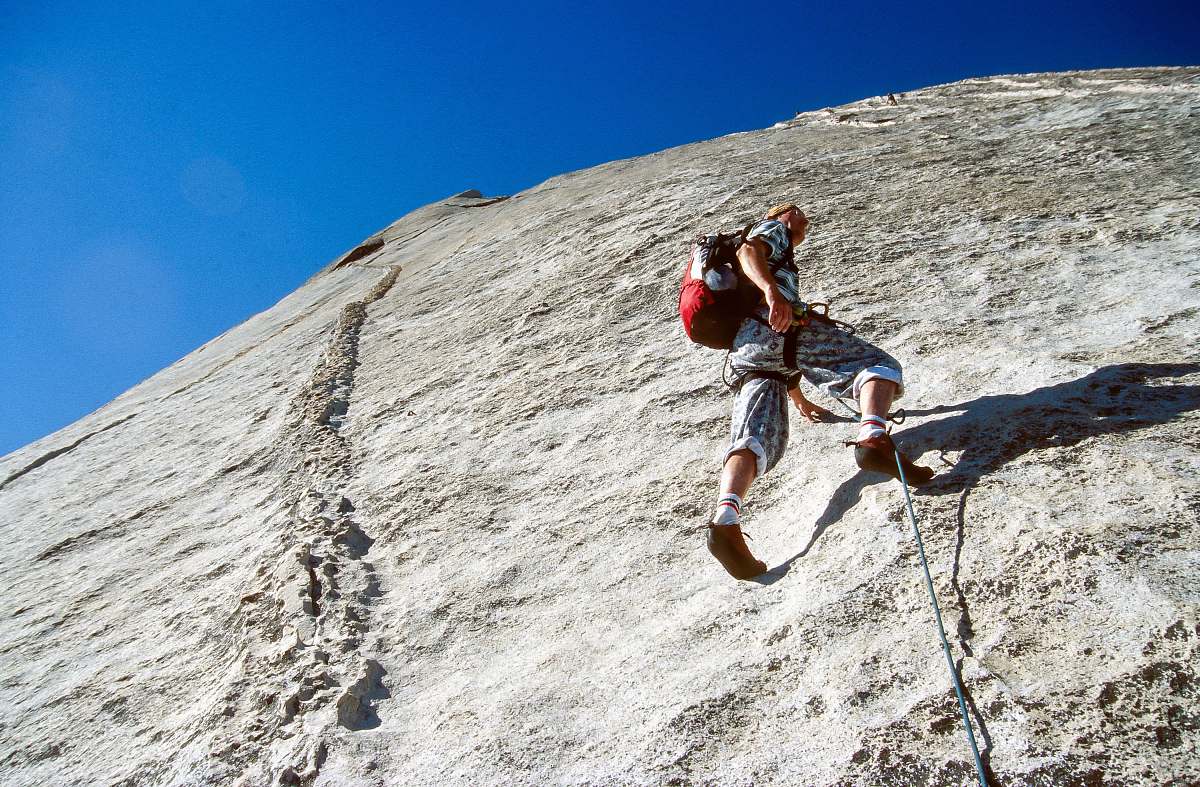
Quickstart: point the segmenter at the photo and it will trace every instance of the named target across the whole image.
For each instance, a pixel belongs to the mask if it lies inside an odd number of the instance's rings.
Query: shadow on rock
[[[385,669],[374,659],[367,659],[364,663],[362,673],[358,680],[344,691],[337,704],[338,724],[349,730],[375,729],[381,722],[375,708],[380,701],[391,697],[390,692],[384,684],[383,679],[387,674]]]
[[[1078,380],[1040,388],[1025,394],[986,396],[964,403],[910,411],[910,415],[931,415],[960,411],[959,415],[925,423],[903,433],[903,443],[915,452],[930,450],[963,452],[955,467],[918,491],[922,494],[956,493],[975,486],[982,477],[1033,450],[1073,446],[1092,436],[1123,433],[1166,423],[1185,412],[1200,409],[1200,385],[1169,385],[1150,382],[1200,373],[1200,363],[1174,364],[1136,364],[1106,366]]]
[[[962,403],[908,411],[909,417],[959,413],[954,416],[924,423],[895,434],[897,444],[911,455],[932,451],[962,453],[952,469],[935,477],[933,481],[915,491],[922,495],[957,494],[974,487],[981,478],[1030,451],[1076,445],[1088,437],[1126,432],[1166,423],[1183,413],[1200,409],[1200,385],[1173,385],[1151,382],[1200,373],[1200,363],[1164,364],[1129,363],[1103,367],[1077,380],[1036,389],[1027,393],[986,396]],[[807,554],[818,539],[860,500],[864,487],[892,481],[884,475],[860,471],[839,486],[818,519],[807,547],[780,567],[785,573],[791,562]]]
[[[803,549],[776,567],[771,569],[761,577],[754,580],[760,584],[770,585],[787,575],[795,561],[805,557],[829,526],[836,522],[861,499],[863,489],[870,485],[890,479],[875,473],[859,470],[856,474],[838,487],[826,508],[815,524],[815,528],[808,542]]]

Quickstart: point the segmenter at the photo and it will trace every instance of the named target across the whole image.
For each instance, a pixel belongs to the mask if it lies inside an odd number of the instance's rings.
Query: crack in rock
[[[54,459],[73,450],[89,439],[123,424],[135,417],[138,413],[134,413],[102,428],[86,434],[67,446],[50,451],[23,468],[11,474],[0,483],[0,490],[10,483],[32,471],[38,469]]]
[[[348,253],[340,260],[335,264],[333,270],[335,270],[368,257],[382,249],[386,242],[381,238],[373,238],[364,242]]]
[[[471,209],[485,207],[508,200],[510,196],[498,196],[491,198],[484,198],[480,192],[476,191],[473,193],[466,193],[456,196],[467,198],[482,200],[471,204],[443,203],[448,207],[464,208]]]
[[[282,478],[278,494],[282,504],[269,526],[279,532],[275,566],[259,568],[266,585],[242,594],[236,615],[243,659],[227,701],[243,708],[225,715],[247,719],[240,730],[227,727],[213,751],[250,782],[268,779],[278,784],[311,784],[327,754],[326,737],[332,729],[359,730],[379,726],[376,703],[389,695],[383,683],[384,671],[377,661],[363,654],[370,647],[370,606],[380,593],[380,580],[373,564],[367,560],[374,539],[363,529],[359,507],[341,492],[352,476],[350,447],[341,433],[353,393],[360,332],[368,317],[368,306],[388,294],[401,270],[394,265],[363,298],[343,306],[332,333],[306,384],[292,400],[274,452]]]

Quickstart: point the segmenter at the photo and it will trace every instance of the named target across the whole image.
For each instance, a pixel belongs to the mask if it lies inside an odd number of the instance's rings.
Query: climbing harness
[[[755,379],[769,379],[783,382],[789,390],[798,386],[801,376],[794,363],[794,350],[791,357],[785,351],[785,364],[788,368],[795,370],[788,374],[772,371],[751,369],[740,373],[732,366],[731,359],[732,349],[726,352],[722,368],[722,382],[734,394],[738,393],[746,382]],[[767,324],[760,317],[754,314],[751,318]],[[795,329],[791,329],[788,334],[794,334]],[[788,357],[793,359],[789,364],[786,360]]]
[[[769,379],[783,382],[789,391],[798,386],[801,375],[798,371],[791,374],[761,370],[752,370],[737,374],[731,365],[727,353],[726,362],[722,369],[722,382],[735,394],[739,392],[745,383],[755,379]]]
[[[793,306],[794,319],[793,326],[803,327],[814,321],[820,322],[838,327],[847,333],[853,335],[856,330],[853,325],[833,318],[829,316],[830,302],[813,302],[811,303],[803,303],[798,306]]]
[[[924,573],[925,582],[932,604],[940,638],[957,697],[963,723],[974,760],[980,787],[987,787],[987,782],[981,758],[969,719],[963,692],[957,671],[954,664],[945,631],[940,610],[935,593],[912,502],[904,472],[899,450],[894,448],[894,454],[907,507]]]
[[[738,374],[730,362],[732,348],[728,349],[722,369],[722,382],[736,394],[747,381],[755,379],[770,379],[784,382],[789,390],[798,386],[801,376],[796,358],[800,334],[802,330],[814,321],[831,325],[853,335],[855,330],[853,325],[829,317],[829,302],[824,302],[793,304],[793,320],[788,330],[784,332],[783,361],[785,367],[792,371],[788,374],[770,371],[752,370]],[[753,312],[747,318],[768,326],[768,320]],[[895,423],[903,423],[903,416]],[[857,411],[852,411],[857,416]]]

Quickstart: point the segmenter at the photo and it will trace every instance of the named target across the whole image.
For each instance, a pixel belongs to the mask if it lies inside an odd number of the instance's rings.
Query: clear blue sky
[[[35,2],[0,2],[0,407],[0,456],[66,425],[285,295],[330,259],[415,207],[471,187],[489,194],[517,192],[561,172],[777,122],[804,110],[981,75],[1084,68],[1200,64],[1200,14],[1195,3],[820,3],[746,5],[712,2],[610,2],[568,12],[558,3],[458,3]]]

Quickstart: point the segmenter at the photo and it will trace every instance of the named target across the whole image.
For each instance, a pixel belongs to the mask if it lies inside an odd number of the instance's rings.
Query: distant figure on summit
[[[771,470],[785,453],[789,430],[787,397],[811,423],[830,419],[830,413],[806,399],[799,386],[801,376],[833,398],[857,400],[862,421],[854,444],[858,467],[899,477],[892,440],[885,429],[891,403],[903,393],[902,367],[894,358],[813,310],[800,298],[799,275],[792,249],[804,241],[810,221],[796,205],[788,202],[771,208],[764,219],[751,227],[736,253],[741,272],[761,293],[761,299],[737,330],[730,353],[736,391],[732,409],[731,443],[725,455],[716,510],[706,538],[709,550],[735,579],[750,579],[768,570],[766,564],[752,556],[739,526],[742,501],[754,479]],[[901,454],[905,475],[911,484],[924,484],[933,477],[932,469],[914,464]]]

